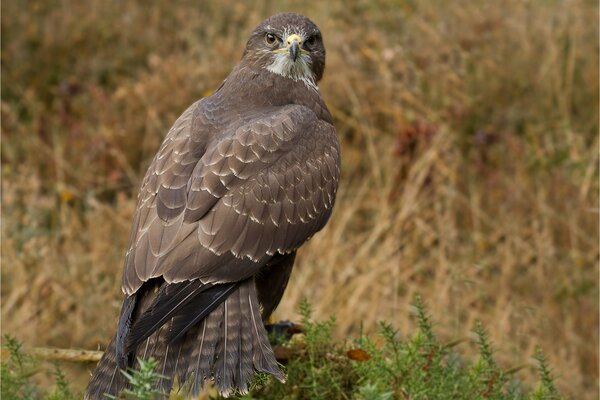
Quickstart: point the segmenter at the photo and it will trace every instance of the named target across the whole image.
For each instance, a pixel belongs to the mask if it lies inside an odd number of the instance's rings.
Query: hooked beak
[[[299,45],[297,41],[293,41],[291,45],[288,47],[289,51],[291,57],[294,62],[297,60],[299,53]]]
[[[287,50],[288,50],[291,57],[294,62],[296,61],[301,51],[300,45],[302,44],[302,39],[299,35],[295,34],[291,34],[286,40],[287,46]]]

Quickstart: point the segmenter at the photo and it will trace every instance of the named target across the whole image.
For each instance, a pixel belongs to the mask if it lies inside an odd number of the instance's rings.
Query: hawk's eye
[[[305,42],[305,44],[309,47],[311,47],[315,45],[316,41],[316,36],[314,35],[312,36],[310,36]]]
[[[272,45],[277,41],[277,37],[273,34],[271,33],[267,33],[265,36],[265,40],[268,45]]]

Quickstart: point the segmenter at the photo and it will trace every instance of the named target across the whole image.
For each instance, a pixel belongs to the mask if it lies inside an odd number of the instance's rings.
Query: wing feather
[[[212,125],[202,122],[203,113],[210,106],[199,103],[189,108],[174,125],[149,169],[141,191],[123,279],[123,289],[128,294],[134,293],[144,281],[161,276],[169,283],[201,278],[205,283],[238,281],[257,271],[262,261],[277,252],[290,253],[322,227],[330,216],[339,177],[339,148],[333,125],[318,119],[307,107],[295,105],[274,108],[232,124],[221,133],[207,131]],[[241,261],[232,262],[232,257]]]

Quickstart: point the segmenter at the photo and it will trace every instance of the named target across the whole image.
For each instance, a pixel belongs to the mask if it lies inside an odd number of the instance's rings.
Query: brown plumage
[[[159,363],[159,373],[165,376],[158,389],[168,394],[175,377],[183,389],[196,394],[208,380],[213,380],[221,393],[246,392],[256,371],[268,372],[281,381],[285,378],[275,360],[263,323],[279,303],[291,273],[296,249],[327,223],[333,207],[339,179],[339,146],[331,116],[316,86],[324,71],[325,51],[319,30],[310,20],[297,14],[283,13],[268,18],[252,32],[241,60],[214,94],[191,105],[178,119],[168,133],[143,180],[125,262],[122,285],[125,296],[117,331],[93,375],[85,396],[89,399],[101,399],[104,393],[115,394],[127,386],[119,370],[136,365],[136,358],[155,357]]]

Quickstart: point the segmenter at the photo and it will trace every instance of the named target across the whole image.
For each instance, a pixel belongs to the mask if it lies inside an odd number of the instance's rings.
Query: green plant
[[[301,304],[302,322],[305,328],[304,340],[293,345],[296,354],[287,365],[288,382],[284,385],[270,380],[263,380],[244,399],[357,399],[361,400],[414,399],[430,400],[435,399],[489,399],[508,400],[523,399],[548,400],[560,398],[547,363],[539,351],[535,355],[539,364],[540,384],[536,390],[528,392],[525,385],[513,375],[522,368],[503,370],[494,357],[493,347],[482,324],[478,321],[473,329],[478,356],[473,363],[465,359],[453,349],[461,340],[442,345],[434,332],[432,318],[420,296],[416,296],[413,302],[413,314],[418,326],[418,332],[402,341],[397,330],[387,323],[381,321],[379,333],[384,342],[363,334],[353,341],[342,343],[336,342],[331,335],[334,319],[315,323],[311,318],[311,308],[305,300]]]
[[[34,399],[57,400],[70,400],[75,398],[69,387],[66,377],[62,371],[56,363],[53,364],[52,374],[54,381],[54,387],[47,391],[36,383],[33,378],[37,374],[42,371],[37,360],[23,351],[22,344],[16,339],[9,335],[3,335],[3,349],[7,350],[8,354],[6,358],[0,363],[0,376],[1,398],[7,400],[25,400]]]
[[[155,371],[158,362],[153,358],[146,359],[146,360],[138,358],[138,368],[130,368],[126,371],[120,371],[125,376],[129,383],[129,387],[123,390],[118,397],[109,395],[105,396],[111,399],[120,399],[122,398],[134,400],[150,400],[164,397],[164,393],[155,389],[158,382],[165,377]]]
[[[34,361],[32,357],[23,353],[21,344],[14,338],[8,335],[3,335],[4,343],[3,347],[8,351],[8,357],[1,364],[1,397],[4,399],[32,399],[36,398],[36,387],[31,383],[30,379],[37,371]]]
[[[53,362],[53,374],[55,386],[48,396],[46,400],[70,400],[75,399],[75,397],[69,388],[69,384],[65,375],[59,366],[57,362]]]
[[[536,390],[533,394],[533,399],[557,400],[562,398],[557,389],[554,382],[554,378],[548,362],[541,348],[537,346],[534,357],[537,363],[538,372],[540,377],[540,382]]]

